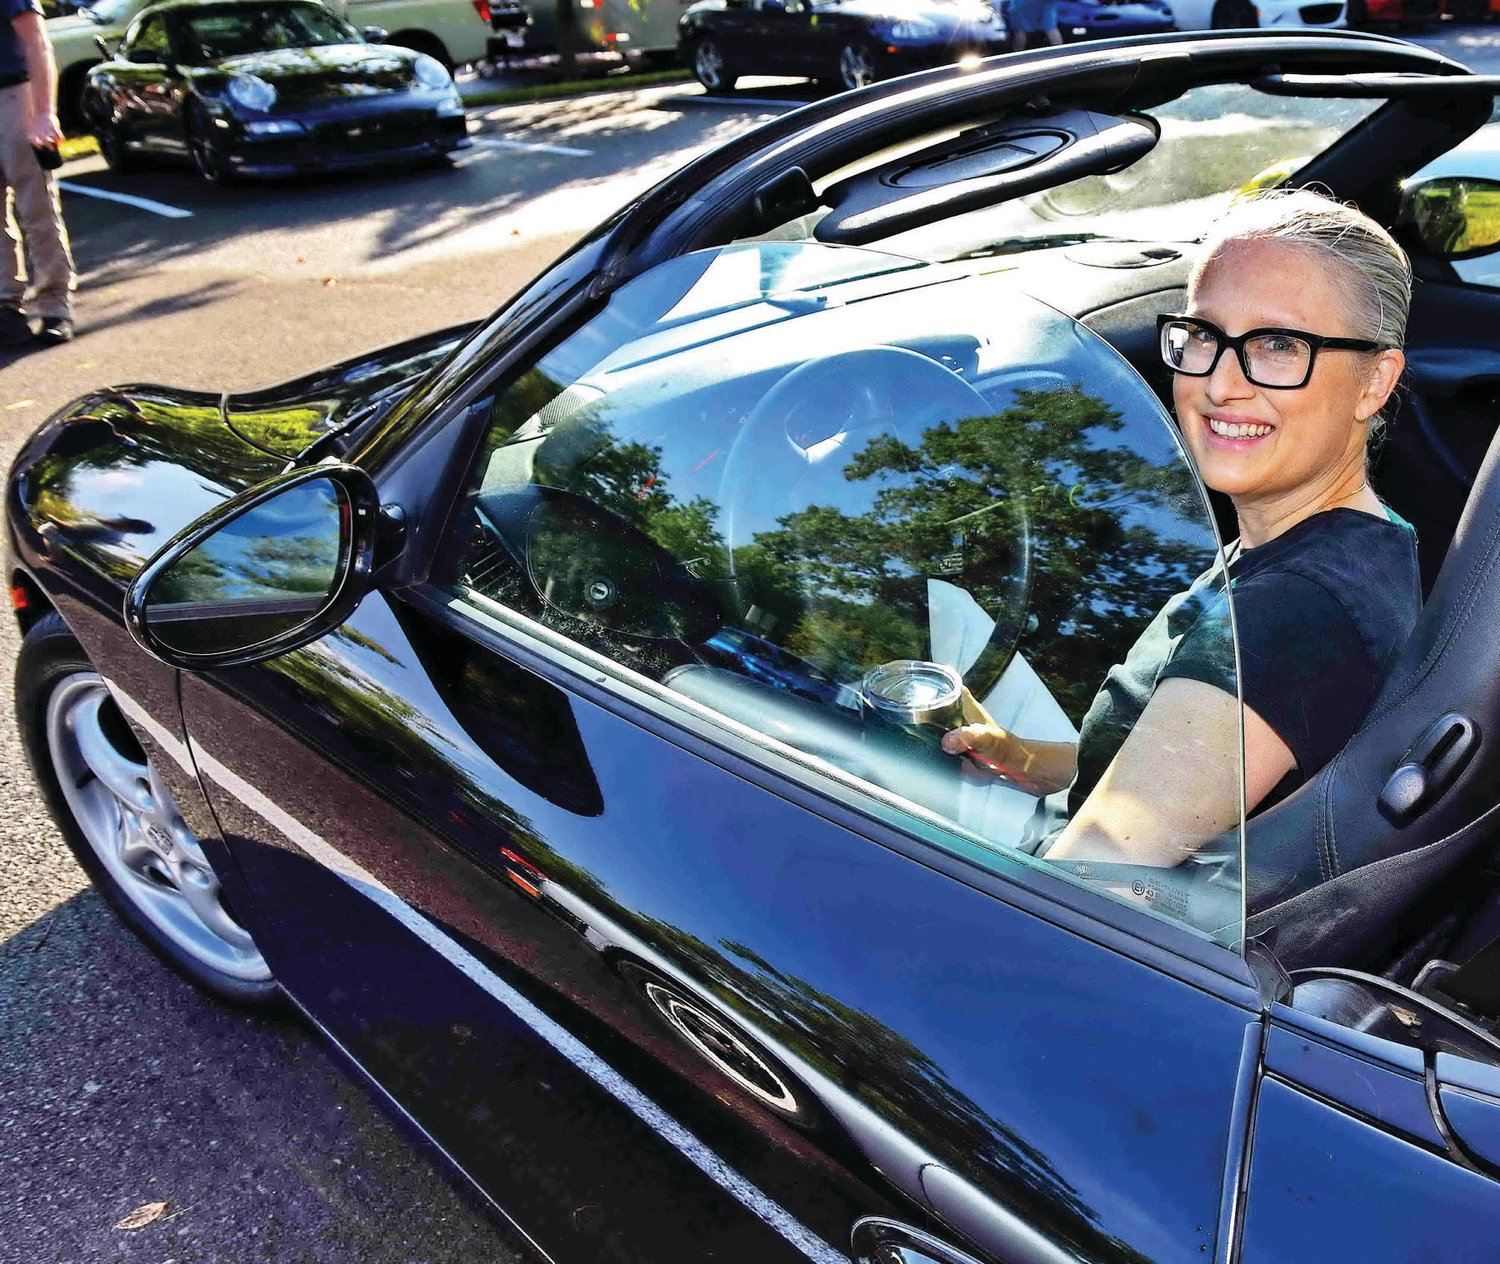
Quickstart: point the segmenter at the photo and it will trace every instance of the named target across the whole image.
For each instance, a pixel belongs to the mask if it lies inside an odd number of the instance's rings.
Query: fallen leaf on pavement
[[[134,1209],[115,1225],[116,1230],[137,1230],[153,1222],[162,1216],[169,1205],[166,1201],[144,1203]]]

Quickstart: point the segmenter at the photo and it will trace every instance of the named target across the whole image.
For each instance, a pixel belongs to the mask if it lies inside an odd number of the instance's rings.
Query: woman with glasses
[[[1361,212],[1309,191],[1271,193],[1232,207],[1216,225],[1190,280],[1186,312],[1159,318],[1160,353],[1174,373],[1174,406],[1184,442],[1205,484],[1231,498],[1240,533],[1224,552],[1240,655],[1238,678],[1244,701],[1245,811],[1269,807],[1316,773],[1350,739],[1374,696],[1387,663],[1411,632],[1421,601],[1414,531],[1385,507],[1367,482],[1368,452],[1404,367],[1403,343],[1411,290],[1411,264],[1388,233]],[[1067,824],[1040,847],[1049,860],[1171,866],[1239,820],[1238,754],[1239,736],[1233,646],[1218,566],[1165,606],[1122,663],[1112,669],[1082,723],[1078,745],[1028,741],[998,727],[970,699],[967,724],[944,735],[944,749],[973,759],[1036,794],[1071,789]]]

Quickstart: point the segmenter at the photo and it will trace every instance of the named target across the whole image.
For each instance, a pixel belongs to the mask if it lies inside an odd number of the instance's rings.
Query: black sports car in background
[[[241,175],[273,176],[305,171],[440,159],[468,144],[463,106],[448,70],[432,56],[369,41],[382,31],[359,31],[312,0],[254,0],[240,3],[172,3],[145,9],[132,23],[114,59],[91,70],[83,101],[107,163],[114,169],[128,169],[147,155],[186,156],[209,181],[223,183]]]
[[[1003,21],[995,10],[980,0],[700,0],[684,12],[679,25],[679,44],[685,61],[708,91],[730,91],[739,77],[748,74],[804,76],[851,89],[909,71],[1007,51],[1008,42]]]

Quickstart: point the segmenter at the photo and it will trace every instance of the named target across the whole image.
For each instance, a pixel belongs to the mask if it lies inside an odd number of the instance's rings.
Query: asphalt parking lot
[[[8,809],[0,820],[0,1264],[109,1261],[411,1264],[518,1258],[501,1229],[414,1148],[306,1029],[288,1017],[252,1018],[205,999],[165,970],[117,924],[71,862],[37,798],[14,736],[9,670],[0,684],[0,780]],[[78,340],[56,350],[0,359],[0,451],[7,463],[31,429],[64,401],[102,383],[146,380],[233,391],[261,386],[403,337],[484,315],[618,206],[674,169],[797,103],[798,92],[752,81],[732,98],[708,100],[694,86],[674,85],[473,112],[475,145],[452,170],[334,177],[297,184],[217,189],[178,169],[119,176],[91,157],[64,168],[65,207],[81,275]],[[1416,33],[1417,39],[1481,70],[1500,72],[1500,25]],[[134,1209],[163,1201],[166,1208],[141,1228],[117,1227]],[[14,659],[14,625],[0,619],[0,642]]]

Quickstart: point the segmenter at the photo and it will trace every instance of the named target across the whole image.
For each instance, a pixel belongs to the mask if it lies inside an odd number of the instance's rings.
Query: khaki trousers
[[[0,185],[5,189],[4,226],[9,245],[0,240],[0,305],[24,310],[26,291],[22,249],[23,240],[32,288],[31,316],[72,318],[72,292],[77,283],[53,173],[41,169],[28,141],[28,87],[23,84],[0,89]]]

